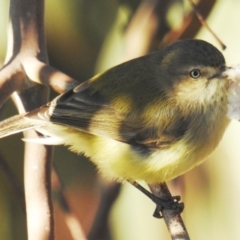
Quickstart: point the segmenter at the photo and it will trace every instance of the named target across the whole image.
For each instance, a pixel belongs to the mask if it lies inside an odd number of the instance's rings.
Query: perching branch
[[[159,218],[163,218],[166,224],[171,237],[174,240],[188,240],[190,239],[180,214],[183,209],[183,203],[177,201],[175,202],[166,184],[167,183],[155,184],[149,184],[150,190],[153,192],[151,193],[135,181],[128,180],[128,182],[134,186],[155,203],[157,204],[157,207],[153,215],[154,217]],[[168,207],[164,207],[162,203],[169,205]],[[173,202],[174,204],[176,206],[173,206]],[[161,207],[161,209],[158,208]]]
[[[188,240],[190,239],[186,229],[183,221],[180,215],[177,210],[171,209],[163,209],[162,212],[163,217],[168,228],[170,235],[173,240]],[[169,199],[173,198],[165,182],[161,184],[155,184],[149,185],[149,186],[151,190],[154,195],[161,199]]]

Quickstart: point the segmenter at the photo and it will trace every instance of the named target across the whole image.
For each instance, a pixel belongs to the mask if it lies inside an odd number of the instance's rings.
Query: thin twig
[[[52,179],[54,179],[54,184],[52,184],[54,193],[61,209],[64,214],[65,221],[67,225],[71,235],[74,240],[87,240],[87,239],[83,230],[80,222],[72,210],[66,197],[64,193],[64,187],[63,182],[56,168],[57,167],[53,167],[52,174]]]
[[[190,13],[184,16],[181,26],[176,29],[171,29],[170,32],[165,35],[164,38],[159,47],[161,48],[180,39],[191,38],[195,36],[202,26],[201,22],[199,20],[196,15],[192,10]],[[202,18],[206,19],[211,12],[216,2],[216,0],[199,0],[197,6],[198,12],[201,12]]]
[[[163,208],[159,211],[161,211],[161,215],[159,215],[158,209],[154,212],[154,216],[157,217],[161,217],[164,219],[167,226],[170,234],[173,240],[188,240],[190,239],[182,219],[180,215],[179,209],[178,209],[171,207],[165,208],[162,206]],[[161,202],[166,203],[173,198],[166,184],[165,183],[157,184],[149,184],[150,190],[153,192],[151,193],[135,181],[129,180],[128,181],[128,182],[138,189],[148,197],[155,203]],[[176,203],[181,205],[183,204],[181,203]]]
[[[189,0],[189,2],[195,13],[197,17],[202,25],[202,26],[206,27],[209,32],[211,33],[220,45],[223,50],[226,49],[226,46],[218,37],[212,30],[206,22],[199,11],[198,11],[197,7],[193,1],[191,0]]]
[[[119,194],[121,186],[121,184],[113,182],[109,183],[110,182],[107,183],[102,181],[100,182],[101,186],[101,199],[96,217],[88,237],[89,240],[102,239],[109,239],[109,233],[110,235],[108,224],[109,215],[113,205]]]
[[[172,209],[163,209],[162,212],[163,217],[167,226],[172,239],[175,240],[189,240],[190,238],[188,234],[182,219],[180,215],[176,210]],[[167,187],[166,183],[162,183],[160,184],[151,184],[149,185],[150,189],[155,196],[161,199],[169,199],[173,197]]]

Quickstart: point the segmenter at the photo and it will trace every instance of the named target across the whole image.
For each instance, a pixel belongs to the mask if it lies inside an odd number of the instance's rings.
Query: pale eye
[[[200,70],[196,69],[192,69],[194,70],[190,71],[190,76],[195,79],[199,78],[201,75],[201,74]]]

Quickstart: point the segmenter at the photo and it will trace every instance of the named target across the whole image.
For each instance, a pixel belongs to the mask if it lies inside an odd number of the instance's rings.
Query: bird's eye
[[[190,72],[190,76],[195,79],[199,78],[201,75],[201,74],[200,70],[196,69],[195,69],[191,71]]]

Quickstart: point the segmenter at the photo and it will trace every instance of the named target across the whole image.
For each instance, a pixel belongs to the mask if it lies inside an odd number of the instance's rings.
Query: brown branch
[[[158,47],[159,43],[165,36],[169,31],[169,27],[167,25],[166,17],[168,12],[171,1],[154,0],[148,1],[150,0],[143,0],[132,18],[132,19],[126,30],[124,38],[124,56],[123,60],[127,60],[147,54],[149,51],[156,50]]]
[[[183,203],[181,203],[174,201],[172,196],[166,184],[167,183],[155,184],[149,184],[150,190],[153,192],[151,193],[135,181],[128,180],[128,182],[138,189],[139,190],[155,203],[157,204],[157,207],[153,215],[154,217],[158,218],[162,218],[164,219],[170,234],[173,240],[189,240],[189,237],[186,229],[182,219],[180,215],[180,213],[183,209]],[[170,200],[169,207],[166,207],[162,206],[163,202],[168,203]],[[159,207],[163,208],[164,209],[159,209]],[[174,204],[175,206],[172,205]]]
[[[172,239],[175,240],[188,240],[190,239],[182,219],[180,215],[177,210],[171,209],[163,209],[162,212],[163,217],[167,226]],[[149,185],[149,186],[151,190],[154,195],[161,199],[169,199],[173,198],[165,182],[161,184],[153,184]]]
[[[177,29],[173,29],[166,35],[164,39],[161,43],[160,46],[161,48],[179,39],[192,38],[196,35],[202,26],[201,22],[199,20],[196,16],[196,14],[192,11],[184,17],[181,27]],[[216,0],[200,0],[196,6],[198,10],[201,14],[202,18],[206,19],[211,12],[216,2]]]
[[[86,240],[87,239],[83,230],[80,222],[72,210],[64,193],[64,189],[63,182],[59,174],[56,169],[56,167],[54,167],[52,171],[52,182],[53,191],[56,197],[59,204],[60,208],[64,214],[64,219],[72,237],[72,239]]]
[[[51,170],[51,166],[52,148],[50,147],[42,146],[38,144],[26,143],[25,148],[24,176],[25,194],[26,204],[27,220],[28,240],[54,240],[54,232],[53,211],[51,195],[51,182],[50,178]],[[38,137],[36,131],[28,131],[26,134],[27,137],[35,138]]]
[[[1,91],[0,100],[0,105],[1,107],[11,94],[16,91],[20,91],[31,86],[30,82],[26,82],[26,78],[33,82],[47,86],[49,86],[56,92],[60,94],[78,85],[79,82],[49,65],[41,61],[34,56],[24,56],[18,55],[14,60],[9,63],[4,65],[0,71],[0,87]]]
[[[6,99],[9,94],[16,90],[20,91],[13,96],[19,112],[28,111],[39,106],[47,102],[48,96],[48,89],[30,81],[24,69],[24,59],[28,59],[29,57],[36,58],[47,63],[48,60],[45,40],[43,14],[44,16],[44,0],[10,0],[10,17],[7,54],[5,61],[5,65],[0,74],[1,89],[1,93],[5,93],[2,98],[3,103]],[[49,240],[54,238],[53,210],[52,205],[50,180],[51,164],[52,148],[31,143],[27,143],[25,147],[24,172],[25,197],[26,201],[27,224],[28,236],[28,240]],[[38,134],[34,131],[28,131],[25,137],[38,137]]]
[[[46,86],[49,86],[58,93],[62,93],[72,88],[78,84],[78,81],[77,81],[65,74],[47,64],[48,60],[45,40],[43,16],[44,9],[43,6],[44,0],[32,2],[29,0],[20,0],[22,1],[11,0],[10,7],[10,21],[8,31],[8,47],[4,65],[0,71],[0,87],[1,91],[0,102],[0,107],[12,93],[16,91],[20,91],[34,84],[29,81],[42,84]]]
[[[103,180],[100,180],[101,192],[101,198],[97,214],[94,222],[88,237],[89,240],[102,239],[108,239],[109,237],[108,235],[110,234],[108,226],[108,222],[110,211],[115,201],[119,195],[120,190],[121,188],[121,184],[113,182],[109,183],[110,182],[103,182]]]
[[[21,89],[23,83],[25,78],[25,74],[22,69],[20,65],[21,64],[16,64],[16,66],[15,67],[15,62],[13,62],[3,67],[0,72],[0,88],[1,92],[0,97],[0,108],[4,103],[14,91]]]
[[[26,58],[28,59],[24,59],[23,66],[26,73],[29,78],[34,82],[42,84],[46,86],[50,86],[54,91],[58,93],[62,93],[78,85],[80,83],[79,82],[70,77],[51,66],[43,62],[42,62],[35,58]]]
[[[79,82],[49,65],[39,60],[33,56],[17,56],[13,61],[8,64],[4,65],[0,72],[0,87],[1,91],[0,100],[0,105],[1,107],[11,94],[16,91],[20,91],[25,88],[30,86],[31,84],[26,82],[26,78],[27,78],[36,83],[46,85],[44,86],[49,86],[56,92],[60,94],[78,85]]]
[[[212,30],[206,22],[203,17],[201,13],[199,12],[197,7],[192,0],[189,0],[189,2],[194,11],[202,26],[204,26],[214,37],[220,45],[223,50],[226,49],[226,45],[224,44],[223,43],[218,37]]]
[[[124,38],[124,52],[123,61],[127,60],[144,55],[148,52],[157,31],[159,23],[155,13],[156,9],[158,6],[159,0],[153,1],[144,0],[140,5],[137,10],[133,17],[131,22],[126,30]]]

